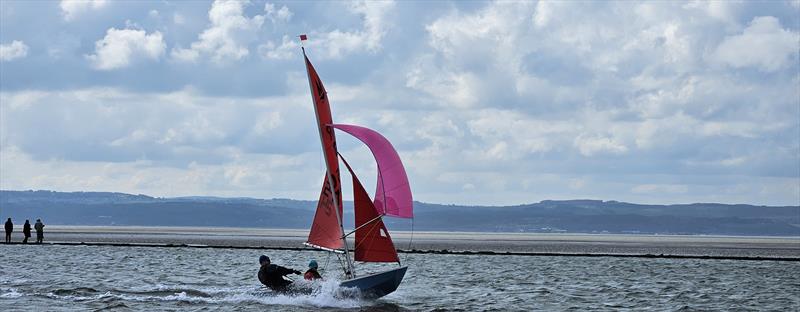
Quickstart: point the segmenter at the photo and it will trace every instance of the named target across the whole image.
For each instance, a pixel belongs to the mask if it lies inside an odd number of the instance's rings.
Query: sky
[[[800,206],[800,1],[672,1],[622,2],[536,1],[514,2],[449,1],[347,2],[315,1],[0,1],[0,190],[112,191],[163,197],[198,196],[317,199],[325,170],[298,34],[307,34],[306,51],[327,88],[335,122],[361,125],[377,130],[393,142],[406,167],[415,201],[446,204],[513,205],[552,199],[594,199],[656,204],[709,202]],[[375,183],[376,168],[369,150],[344,133],[338,133],[339,148],[369,190]]]

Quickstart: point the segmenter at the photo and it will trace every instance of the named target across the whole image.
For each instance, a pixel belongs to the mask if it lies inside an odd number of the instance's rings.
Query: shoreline
[[[397,248],[400,253],[472,255],[565,256],[663,258],[800,261],[800,237],[729,236],[715,235],[659,235],[623,234],[538,233],[413,232],[396,231],[391,234]],[[87,246],[166,247],[296,250],[314,250],[301,246],[308,234],[308,230],[289,229],[198,227],[115,226],[74,226],[50,225],[45,228],[44,245]],[[13,245],[21,242],[22,238],[18,230],[12,234]],[[352,239],[347,242],[352,246]]]
[[[800,262],[800,257],[741,256],[686,255],[666,254],[618,254],[596,253],[554,253],[532,252],[520,252],[470,251],[432,250],[421,250],[413,249],[409,250],[397,249],[398,253],[411,254],[469,255],[494,256],[524,256],[567,257],[602,257],[625,258],[670,259],[728,260],[759,261],[775,261]],[[41,244],[33,243],[24,244],[20,242],[1,243],[0,246],[17,245],[25,246],[29,245],[34,246],[100,246],[166,248],[191,248],[269,250],[312,251],[319,251],[306,247],[280,247],[258,246],[223,246],[217,245],[154,243],[130,243],[108,242],[45,242]]]

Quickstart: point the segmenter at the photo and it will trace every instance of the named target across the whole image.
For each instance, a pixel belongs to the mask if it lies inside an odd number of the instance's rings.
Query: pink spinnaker
[[[390,142],[378,132],[364,127],[352,125],[338,124],[333,124],[330,126],[343,131],[355,137],[367,145],[376,160],[378,169],[377,186],[374,198],[374,206],[379,214],[402,218],[413,218],[413,212],[412,195],[406,173],[400,158],[396,151]]]

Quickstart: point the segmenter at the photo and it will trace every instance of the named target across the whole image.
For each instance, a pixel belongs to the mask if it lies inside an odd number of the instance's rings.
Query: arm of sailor
[[[280,275],[299,274],[301,274],[301,272],[296,270],[284,267],[279,267],[280,271]]]

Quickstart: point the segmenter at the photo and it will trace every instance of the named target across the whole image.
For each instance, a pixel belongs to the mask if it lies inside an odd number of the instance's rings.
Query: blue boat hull
[[[359,289],[359,296],[366,298],[380,298],[395,291],[401,282],[407,270],[407,267],[402,267],[392,270],[344,281],[340,285],[340,287],[351,288]]]

